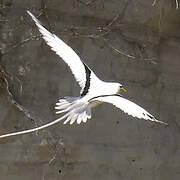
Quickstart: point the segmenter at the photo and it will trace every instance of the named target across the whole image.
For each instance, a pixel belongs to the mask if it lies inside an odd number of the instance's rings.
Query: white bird
[[[114,105],[119,108],[126,113],[134,117],[151,121],[164,124],[168,124],[158,120],[152,115],[138,105],[124,98],[120,95],[120,91],[126,92],[121,83],[111,82],[105,82],[99,79],[95,74],[80,58],[74,51],[73,49],[66,44],[59,38],[56,35],[49,32],[31,12],[27,11],[27,12],[32,18],[37,26],[39,30],[42,35],[42,37],[55,53],[61,57],[64,61],[70,68],[76,80],[79,84],[81,88],[80,95],[79,97],[65,97],[57,102],[55,109],[57,110],[56,114],[66,113],[64,116],[51,122],[36,128],[31,129],[18,132],[1,135],[0,138],[33,132],[54,125],[60,121],[65,119],[64,124],[68,123],[72,124],[76,121],[79,125],[82,122],[86,123],[88,119],[91,119],[91,108],[103,102],[110,103]]]

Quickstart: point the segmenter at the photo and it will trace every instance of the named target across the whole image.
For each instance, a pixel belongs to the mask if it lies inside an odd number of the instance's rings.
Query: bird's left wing
[[[95,101],[100,101],[113,104],[115,106],[123,111],[128,114],[134,117],[136,117],[142,119],[153,121],[159,123],[161,123],[166,125],[168,124],[161,121],[158,121],[154,116],[149,113],[144,109],[138,105],[118,95],[108,95],[106,96],[100,96],[96,98],[93,98],[92,101],[97,100]]]
[[[38,28],[40,32],[43,36],[42,37],[55,53],[61,57],[64,61],[66,63],[67,63],[71,70],[76,80],[79,84],[81,88],[81,95],[86,93],[87,86],[90,74],[94,74],[88,67],[88,66],[83,63],[80,58],[70,46],[69,46],[54,34],[50,32],[44,27],[42,26],[40,22],[31,12],[27,11],[27,13],[31,16]]]

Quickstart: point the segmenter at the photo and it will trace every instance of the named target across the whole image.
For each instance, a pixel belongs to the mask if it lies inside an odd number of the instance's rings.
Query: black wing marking
[[[87,94],[90,86],[90,81],[91,71],[85,63],[83,63],[85,68],[86,74],[86,81],[85,86],[81,94],[81,96],[83,96]]]

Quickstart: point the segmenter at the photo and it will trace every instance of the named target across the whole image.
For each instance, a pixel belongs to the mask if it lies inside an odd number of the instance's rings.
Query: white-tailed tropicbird
[[[76,80],[79,84],[81,88],[80,95],[79,97],[65,97],[64,99],[60,99],[56,104],[55,110],[57,110],[56,114],[66,113],[64,116],[51,122],[36,128],[31,129],[18,132],[1,135],[0,138],[12,136],[22,134],[33,132],[54,125],[60,121],[65,119],[64,124],[68,123],[72,124],[76,121],[79,125],[82,122],[86,123],[88,119],[91,119],[91,108],[103,102],[110,103],[121,109],[123,111],[131,116],[167,125],[168,124],[158,120],[152,115],[138,105],[124,98],[120,95],[120,91],[126,91],[120,83],[112,82],[105,82],[99,79],[95,74],[85,63],[81,61],[80,57],[75,53],[73,49],[66,44],[59,38],[56,35],[49,32],[31,12],[27,11],[27,12],[32,18],[39,29],[39,30],[42,35],[42,37],[55,53],[61,57],[64,61],[70,68]]]

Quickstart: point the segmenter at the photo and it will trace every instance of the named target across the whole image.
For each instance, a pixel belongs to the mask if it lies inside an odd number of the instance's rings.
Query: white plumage
[[[94,73],[86,64],[82,62],[78,55],[73,51],[73,49],[66,44],[54,34],[51,33],[46,29],[42,26],[38,19],[36,19],[34,15],[28,11],[26,12],[31,16],[38,28],[43,38],[53,51],[63,59],[65,63],[67,63],[71,70],[76,80],[79,84],[81,88],[80,95],[79,97],[66,97],[57,101],[55,109],[57,110],[56,114],[67,113],[60,118],[54,121],[41,126],[36,128],[18,132],[1,135],[0,138],[12,136],[22,134],[33,132],[53,125],[57,123],[62,120],[65,120],[64,124],[68,123],[72,124],[76,121],[79,125],[82,122],[87,122],[87,120],[91,118],[91,108],[99,104],[104,102],[113,104],[115,106],[131,116],[159,123],[167,124],[161,121],[159,121],[152,115],[138,105],[122,97],[119,94],[120,91],[126,91],[120,83],[109,82],[105,82],[99,79]]]
[[[112,104],[126,113],[134,117],[136,117],[140,119],[150,120],[158,122],[162,122],[160,121],[155,120],[155,118],[149,113],[141,107],[138,105],[118,95],[114,95],[112,96],[104,96],[96,98],[95,99],[99,101],[104,101],[102,102],[110,103]]]
[[[44,28],[41,24],[38,19],[37,19],[28,11],[27,11],[28,13],[32,18],[35,22],[39,29],[39,30],[43,36],[43,38],[55,53],[61,57],[64,61],[66,63],[67,63],[71,70],[75,78],[79,84],[82,89],[85,85],[86,79],[86,75],[85,71],[84,66],[79,57],[72,49],[72,48],[67,45],[60,39],[54,34],[51,33]]]

